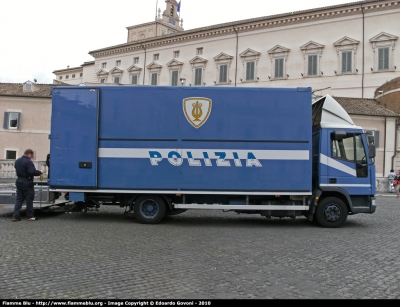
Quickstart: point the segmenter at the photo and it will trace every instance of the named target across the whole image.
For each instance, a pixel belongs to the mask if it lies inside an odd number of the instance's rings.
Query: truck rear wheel
[[[346,220],[347,220],[348,212],[347,206],[345,204],[341,199],[334,197],[329,197],[324,199],[319,203],[317,207],[315,216],[320,226],[327,228],[337,228],[343,225]]]
[[[137,219],[140,223],[147,224],[154,224],[158,223],[165,217],[166,213],[166,206],[165,202],[161,197],[157,196],[148,195],[139,196],[135,201],[134,208],[134,214]]]

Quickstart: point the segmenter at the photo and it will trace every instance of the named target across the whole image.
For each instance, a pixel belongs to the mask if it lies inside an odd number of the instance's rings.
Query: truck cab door
[[[355,132],[348,133],[341,131],[344,134],[338,138],[336,131],[331,131],[329,142],[329,156],[321,157],[321,163],[328,165],[328,173],[327,182],[321,185],[332,187],[338,187],[344,189],[351,195],[371,195],[372,191],[369,168],[369,158],[368,158],[363,134]]]

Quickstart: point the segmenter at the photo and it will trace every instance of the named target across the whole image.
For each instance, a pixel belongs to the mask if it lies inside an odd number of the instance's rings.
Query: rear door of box
[[[54,87],[52,94],[52,110],[50,144],[50,186],[53,188],[78,188],[93,189],[97,188],[98,134],[99,89],[83,88],[60,88]]]

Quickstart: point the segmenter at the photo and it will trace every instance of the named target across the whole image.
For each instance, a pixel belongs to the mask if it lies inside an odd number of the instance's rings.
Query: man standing
[[[35,221],[39,218],[34,217],[33,201],[35,192],[34,191],[34,184],[33,182],[34,176],[40,176],[43,172],[36,169],[32,161],[34,154],[31,149],[27,149],[22,157],[16,160],[14,167],[15,167],[18,179],[16,180],[17,194],[16,203],[14,209],[13,217],[13,221],[20,221],[20,211],[22,207],[23,202],[26,201],[26,217],[28,221]]]

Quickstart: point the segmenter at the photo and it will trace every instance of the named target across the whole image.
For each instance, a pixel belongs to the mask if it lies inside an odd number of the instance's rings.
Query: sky
[[[126,43],[127,37],[126,27],[155,20],[157,0],[114,0],[110,1],[100,0],[0,0],[0,82],[13,82],[22,83],[28,80],[37,79],[37,83],[52,83],[54,77],[53,70],[79,66],[84,62],[94,60],[87,52],[119,44]],[[183,25],[186,30],[227,22],[334,5],[352,2],[357,0],[281,0],[277,1],[261,0],[181,0],[181,17],[184,21]],[[158,0],[158,5],[163,11],[165,7],[165,0]]]

